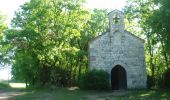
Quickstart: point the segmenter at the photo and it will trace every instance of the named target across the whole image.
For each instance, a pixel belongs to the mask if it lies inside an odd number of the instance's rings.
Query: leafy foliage
[[[138,33],[135,34],[139,34],[146,39],[145,47],[146,53],[146,58],[147,66],[148,76],[152,76],[148,79],[151,83],[151,80],[154,80],[152,84],[154,84],[154,86],[156,86],[160,85],[160,81],[162,81],[163,77],[162,79],[163,74],[170,66],[170,57],[169,50],[170,52],[169,45],[169,40],[170,40],[169,36],[170,31],[168,30],[170,29],[169,20],[170,16],[168,15],[170,14],[169,9],[170,9],[169,2],[168,0],[128,0],[128,3],[125,9],[126,17],[128,19],[132,22],[134,22],[139,23],[135,26],[132,26],[139,29]]]
[[[49,84],[60,86],[68,86],[75,85],[82,74],[87,72],[88,66],[88,42],[95,37],[108,30],[107,10],[103,10],[95,9],[92,11],[87,10],[84,6],[84,0],[66,0],[68,1],[60,0],[30,0],[30,1],[21,6],[20,10],[16,12],[11,24],[12,27],[9,30],[4,23],[4,16],[0,15],[0,63],[3,64],[7,63],[12,65],[12,74],[15,79],[24,80],[27,84],[31,85],[40,84],[43,86]],[[165,82],[167,78],[164,78],[165,73],[167,77],[169,74],[168,70],[170,67],[170,19],[170,4],[168,0],[128,0],[127,5],[124,10],[126,19],[125,20],[127,30],[135,34],[144,38],[146,42],[145,45],[146,54],[147,70],[149,78],[147,78],[152,84],[159,87],[161,82]],[[165,85],[169,86],[168,84]]]
[[[164,75],[164,79],[165,83],[164,81],[165,84],[163,84],[165,88],[169,88],[170,90],[170,69],[166,70],[166,72],[162,75]]]
[[[4,83],[0,83],[0,89],[6,88],[10,88],[9,84]]]
[[[5,50],[7,48],[2,48],[2,43],[1,43],[3,39],[4,35],[4,31],[7,29],[7,25],[5,23],[5,19],[6,19],[4,15],[3,14],[2,15],[0,11],[0,62],[2,65],[4,61],[5,62],[4,56]]]
[[[155,82],[153,81],[155,81],[153,77],[148,75],[147,76],[147,88],[149,88],[149,89],[154,87],[155,86]]]
[[[7,29],[4,35],[3,48],[6,48],[4,57],[8,58],[9,61],[12,65],[12,70],[13,78],[23,80],[30,85],[40,84],[43,86],[50,84],[58,86],[67,86],[74,85],[81,74],[86,72],[88,67],[88,60],[87,62],[88,54],[88,41],[95,37],[100,33],[106,30],[107,26],[106,22],[106,10],[95,10],[91,12],[83,7],[84,0],[70,0],[66,1],[62,0],[48,0],[44,1],[40,0],[32,0],[22,5],[20,10],[16,12],[11,24],[13,29]],[[105,19],[105,20],[101,21],[101,19]]]
[[[84,89],[97,90],[109,90],[110,86],[109,85],[109,75],[106,71],[93,69],[94,70],[91,70],[86,73],[82,75],[81,76],[79,82],[79,84],[80,88]]]

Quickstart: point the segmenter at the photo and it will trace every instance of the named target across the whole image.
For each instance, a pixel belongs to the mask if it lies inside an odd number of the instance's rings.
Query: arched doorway
[[[126,89],[127,87],[127,82],[126,71],[122,66],[118,65],[116,65],[111,71],[111,84],[112,90],[117,90]]]

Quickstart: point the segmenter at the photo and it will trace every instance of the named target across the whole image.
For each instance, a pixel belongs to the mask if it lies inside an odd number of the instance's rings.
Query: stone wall
[[[144,41],[137,37],[126,31],[123,32],[117,31],[113,32],[108,32],[104,33],[100,36],[99,36],[90,42],[89,43],[89,68],[92,69],[101,69],[105,70],[110,74],[113,67],[117,65],[121,65],[126,71],[127,75],[127,88],[145,88],[146,86],[146,69],[145,65],[144,48]]]

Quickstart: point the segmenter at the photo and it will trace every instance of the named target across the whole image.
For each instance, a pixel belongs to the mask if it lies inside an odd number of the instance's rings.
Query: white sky
[[[0,0],[0,12],[4,15],[6,15],[7,19],[7,23],[9,26],[10,21],[13,17],[14,16],[14,12],[18,10],[16,9],[20,8],[18,7],[23,4],[27,1],[30,1],[28,0]]]
[[[14,15],[14,12],[18,10],[20,5],[25,4],[23,3],[27,2],[31,0],[0,0],[0,11],[4,16],[5,14],[7,18],[6,22],[8,25],[9,27],[10,22]],[[127,0],[87,0],[87,8],[93,9],[94,8],[100,8],[98,9],[102,8],[113,9],[117,9],[121,10],[125,5],[125,1]],[[8,79],[8,69],[3,69],[5,70],[0,70],[0,79]]]
[[[27,2],[31,0],[0,0],[0,12],[3,12],[1,13],[7,16],[7,21],[6,21],[9,26],[10,21],[13,17],[14,16],[14,12],[18,10],[20,5],[25,4],[23,3]],[[113,9],[117,9],[121,10],[124,6],[125,4],[125,0],[87,0],[87,8],[92,8],[90,9],[97,8],[104,8]]]
[[[90,8],[104,8],[113,9],[117,9],[121,10],[125,5],[126,0],[87,0],[87,7]]]
[[[11,78],[10,70],[11,72],[10,68],[3,68],[5,69],[0,69],[0,81],[3,80],[7,80],[9,78]]]

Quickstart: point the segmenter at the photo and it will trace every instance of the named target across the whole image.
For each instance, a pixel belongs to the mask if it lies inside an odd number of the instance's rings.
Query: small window
[[[120,17],[117,12],[115,15],[114,13],[113,20],[113,24],[120,24]]]

